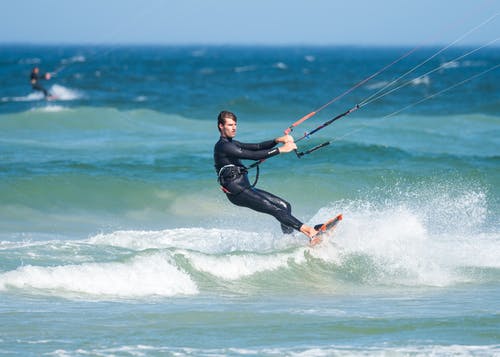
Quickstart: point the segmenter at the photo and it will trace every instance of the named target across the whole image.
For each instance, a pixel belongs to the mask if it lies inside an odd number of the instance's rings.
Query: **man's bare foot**
[[[310,239],[310,245],[313,246],[314,246],[320,243],[322,240],[320,236],[317,235],[311,238]]]
[[[300,231],[308,237],[311,245],[315,245],[319,243],[321,241],[319,237],[316,237],[316,236],[318,232],[317,230],[310,226],[304,224],[300,227]]]

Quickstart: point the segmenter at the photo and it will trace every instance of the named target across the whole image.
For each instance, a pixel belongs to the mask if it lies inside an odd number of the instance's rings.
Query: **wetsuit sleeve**
[[[33,81],[47,80],[46,79],[46,75],[48,74],[44,73],[46,74],[40,74],[42,75],[38,74],[38,75],[33,73],[30,76],[30,80]]]
[[[274,139],[270,140],[259,143],[243,143],[236,141],[236,142],[241,148],[249,150],[265,150],[270,149],[276,146],[277,143],[276,143]]]
[[[257,144],[243,144],[234,140],[230,143],[225,144],[223,148],[224,152],[228,155],[239,159],[260,160],[268,158],[279,154],[279,148],[272,148],[275,144],[273,139],[273,146],[266,148],[265,149],[265,145],[263,149],[259,146],[263,143]],[[263,142],[268,145],[269,145],[269,142]]]

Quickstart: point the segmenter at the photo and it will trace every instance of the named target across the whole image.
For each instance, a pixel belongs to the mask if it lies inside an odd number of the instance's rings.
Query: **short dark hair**
[[[228,118],[233,120],[236,122],[237,122],[237,118],[235,114],[229,111],[224,110],[220,112],[218,116],[218,122],[217,127],[220,132],[219,124],[220,124],[224,125],[225,123],[226,118]]]

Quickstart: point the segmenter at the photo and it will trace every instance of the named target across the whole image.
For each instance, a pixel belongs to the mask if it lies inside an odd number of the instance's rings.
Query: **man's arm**
[[[270,149],[274,147],[279,143],[294,142],[294,140],[292,136],[288,135],[284,135],[275,139],[269,140],[259,143],[245,143],[237,142],[240,147],[249,150],[263,150]]]
[[[272,148],[276,146],[277,142],[273,139],[274,140],[269,140],[258,143],[244,143],[237,141],[238,146],[243,149],[248,150],[254,151],[263,150],[267,150]]]
[[[229,156],[240,159],[257,160],[262,160],[279,154],[280,152],[278,148],[273,148],[276,144],[272,139],[273,145],[269,148],[260,149],[260,144],[249,144],[241,143],[234,140],[230,143],[226,143],[223,147],[223,151]]]
[[[289,152],[297,148],[292,138],[292,141],[285,141],[281,147],[277,148],[272,148],[277,144],[276,139],[271,141],[274,142],[273,147],[265,149],[259,150],[250,150],[246,148],[239,142],[234,140],[230,143],[226,143],[223,148],[223,149],[227,155],[240,159],[259,160],[263,160],[279,154]],[[252,145],[258,145],[257,143]]]

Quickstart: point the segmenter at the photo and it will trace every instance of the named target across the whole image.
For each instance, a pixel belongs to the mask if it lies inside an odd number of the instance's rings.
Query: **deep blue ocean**
[[[0,46],[0,309],[0,356],[500,356],[500,47],[419,48],[396,63],[410,48],[353,47],[151,46]],[[219,189],[213,164],[213,147],[218,138],[216,118],[221,109],[238,114],[238,141],[257,142],[280,136],[293,122],[337,97],[332,103],[293,130],[295,139],[359,103],[369,103],[297,144],[301,152],[329,140],[331,144],[299,159],[294,153],[273,157],[261,164],[258,186],[291,201],[296,217],[313,225],[341,212],[344,217],[335,234],[313,248],[300,233],[284,236],[274,218],[231,205]],[[53,76],[42,83],[58,100],[44,101],[42,93],[32,91],[28,77],[34,65]],[[360,86],[352,88],[392,62],[391,66]]]

